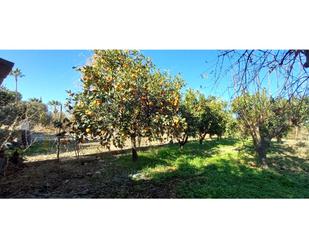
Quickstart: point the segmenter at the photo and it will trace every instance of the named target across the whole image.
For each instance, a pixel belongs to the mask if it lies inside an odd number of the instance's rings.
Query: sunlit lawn
[[[115,155],[103,154],[87,161],[79,160],[73,157],[63,161],[59,164],[52,161],[43,161],[28,167],[19,173],[0,180],[0,197],[37,198],[142,198],[309,198],[309,165],[308,156],[298,156],[298,146],[291,147],[286,144],[274,144],[269,155],[269,169],[261,169],[255,166],[252,148],[250,141],[243,142],[231,139],[223,139],[221,140],[206,140],[202,146],[196,142],[189,142],[181,151],[177,144],[154,148],[139,152],[139,158],[138,162],[132,162],[130,153],[122,155]],[[300,149],[308,148],[308,144],[301,144]],[[43,152],[39,148],[35,148],[37,153]]]
[[[132,170],[131,177],[133,180],[139,182],[157,184],[162,187],[166,186],[175,197],[196,198],[273,198],[309,197],[309,164],[308,160],[299,158],[290,151],[281,145],[275,144],[269,157],[270,164],[270,168],[266,170],[259,169],[255,165],[249,141],[245,144],[235,140],[212,141],[206,141],[202,146],[195,142],[188,143],[183,150],[180,150],[177,145],[172,145],[162,148],[140,153],[140,160],[136,163],[130,162],[129,156],[121,157],[118,162]]]

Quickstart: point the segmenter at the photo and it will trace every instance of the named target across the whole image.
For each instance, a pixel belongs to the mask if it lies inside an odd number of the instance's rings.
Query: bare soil
[[[79,159],[74,158],[64,158],[59,162],[54,159],[39,161],[34,161],[26,162],[24,168],[11,172],[5,177],[0,177],[0,198],[129,198],[164,198],[173,196],[168,187],[156,186],[152,184],[138,183],[132,181],[129,170],[121,165],[117,165],[115,162],[118,156],[122,154],[130,153],[130,150],[106,152],[90,155],[86,155]],[[148,148],[142,148],[139,150],[145,150]]]

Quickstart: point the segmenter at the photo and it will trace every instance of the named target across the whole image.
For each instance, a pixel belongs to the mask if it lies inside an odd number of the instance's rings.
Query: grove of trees
[[[235,91],[230,103],[214,96],[205,96],[202,92],[192,89],[185,90],[185,82],[180,75],[173,76],[161,71],[152,63],[151,59],[144,56],[140,51],[130,50],[95,50],[90,62],[76,69],[81,73],[82,91],[74,93],[68,90],[69,97],[66,105],[68,113],[62,112],[62,104],[56,100],[51,100],[46,106],[41,99],[33,98],[23,102],[21,94],[17,90],[17,83],[19,78],[24,77],[20,69],[13,70],[11,74],[15,79],[16,85],[15,92],[0,87],[0,112],[1,132],[10,133],[2,127],[14,127],[27,116],[31,125],[40,124],[44,126],[54,124],[59,134],[69,131],[77,143],[90,139],[99,141],[101,145],[110,149],[112,145],[118,148],[123,148],[129,140],[131,148],[133,161],[138,160],[138,149],[142,138],[150,141],[157,140],[161,142],[177,142],[181,150],[190,139],[196,139],[202,145],[207,135],[219,139],[223,136],[235,137],[240,135],[251,138],[256,156],[257,163],[263,167],[267,167],[267,154],[274,138],[280,142],[292,127],[309,126],[308,67],[307,52],[301,50],[277,51],[269,50],[223,51],[219,57],[219,61],[228,57],[229,61],[227,67],[233,75],[231,85]],[[271,89],[272,82],[276,82],[276,89]],[[216,68],[216,74],[221,74],[221,68]],[[51,113],[47,110],[51,106]]]
[[[12,131],[17,131],[21,121],[27,117],[31,127],[39,124],[43,126],[50,125],[52,116],[48,111],[47,105],[42,102],[42,100],[35,98],[30,99],[26,101],[22,100],[22,95],[18,92],[9,90],[3,87],[0,87],[0,120],[1,128],[0,130],[1,134],[0,139],[0,144],[2,144],[1,142],[8,141],[17,133]]]
[[[181,120],[181,130],[176,130],[175,135],[181,147],[183,147],[190,137],[199,139],[201,145],[207,134],[211,137],[211,136],[216,135],[220,138],[225,132],[227,127],[228,121],[232,118],[227,108],[227,104],[219,99],[213,96],[205,97],[205,95],[198,91],[191,89],[186,91],[181,101],[179,115],[179,120]]]
[[[87,137],[99,140],[103,146],[110,148],[111,144],[122,149],[126,140],[131,140],[132,159],[137,161],[137,141],[142,138],[153,139],[165,139],[176,140],[182,148],[190,138],[198,139],[201,145],[207,134],[211,137],[215,135],[219,138],[225,134],[232,136],[241,131],[244,136],[251,136],[256,153],[258,165],[267,166],[266,155],[274,137],[280,142],[282,138],[293,127],[305,124],[305,117],[308,109],[305,89],[307,83],[306,69],[300,71],[299,81],[295,81],[291,69],[297,59],[301,60],[304,69],[306,64],[303,60],[304,52],[290,51],[284,53],[271,51],[245,51],[241,53],[234,51],[224,51],[219,58],[228,57],[235,60],[231,65],[234,75],[233,85],[235,92],[231,105],[213,96],[206,96],[200,92],[192,89],[183,90],[184,80],[179,76],[173,77],[159,71],[150,60],[137,51],[111,50],[95,50],[91,62],[79,68],[83,85],[83,91],[78,93],[69,92],[69,98],[67,106],[72,116],[72,132],[78,141],[82,141]],[[269,75],[277,73],[277,80],[282,82],[279,94],[273,95],[268,92],[263,81],[265,74]]]
[[[72,131],[78,140],[82,141],[86,137],[91,137],[99,140],[101,144],[109,148],[111,144],[122,149],[126,140],[131,140],[132,159],[137,161],[137,139],[141,138],[165,140],[170,139],[176,139],[182,148],[190,138],[200,136],[201,143],[207,134],[222,136],[226,129],[227,117],[226,104],[213,97],[207,98],[201,93],[189,89],[182,98],[181,92],[184,82],[180,76],[172,77],[156,69],[149,58],[145,58],[139,51],[108,50],[95,50],[91,63],[77,69],[82,73],[83,91],[78,93],[69,92],[70,97],[67,106],[73,117],[72,124]]]

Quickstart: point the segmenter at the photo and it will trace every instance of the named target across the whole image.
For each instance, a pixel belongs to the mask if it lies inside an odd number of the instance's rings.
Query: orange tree
[[[173,137],[177,140],[181,149],[187,142],[189,137],[195,138],[197,134],[198,128],[199,106],[199,102],[198,96],[199,92],[190,89],[185,92],[183,97],[181,100],[180,107],[176,117],[174,115],[172,127],[170,125],[170,131]]]
[[[204,94],[196,90],[189,89],[185,92],[181,101],[178,116],[174,116],[174,123],[171,130],[174,138],[176,138],[181,148],[185,145],[190,137],[194,138],[198,137],[201,145],[207,134],[212,135],[216,135],[220,137],[224,134],[230,114],[226,109],[226,103],[217,98],[213,96],[206,98]]]
[[[217,135],[218,138],[221,138],[224,133],[226,132],[227,128],[228,121],[232,119],[231,113],[227,109],[227,103],[214,96],[210,96],[207,98],[200,94],[199,101],[199,110],[200,112],[198,125],[199,137],[200,145],[202,143],[207,133],[210,137],[213,135]]]
[[[133,161],[138,159],[136,142],[138,137],[146,137],[149,139],[160,138],[168,133],[169,128],[173,123],[174,117],[177,113],[179,108],[180,90],[183,85],[183,80],[177,76],[173,78],[167,75],[162,73],[155,68],[150,59],[145,57],[139,51],[109,50],[95,50],[91,62],[83,67],[78,68],[82,75],[81,80],[83,84],[83,91],[79,93],[75,93],[69,92],[69,97],[67,105],[73,117],[72,127],[72,131],[80,141],[88,137],[95,139],[99,139],[102,145],[109,148],[112,143],[115,147],[122,148],[128,138],[131,142],[132,154]]]

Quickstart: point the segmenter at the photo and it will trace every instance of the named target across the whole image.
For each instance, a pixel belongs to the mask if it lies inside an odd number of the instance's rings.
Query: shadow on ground
[[[290,154],[289,148],[283,147],[279,144],[274,146],[269,160],[271,167],[267,170],[251,167],[239,159],[235,153],[222,155],[220,148],[232,146],[237,148],[237,140],[226,139],[222,140],[206,141],[202,146],[194,142],[188,143],[182,151],[175,145],[167,145],[161,148],[152,149],[148,152],[140,153],[139,161],[135,163],[131,162],[130,154],[118,155],[106,154],[92,158],[77,160],[68,160],[58,165],[52,161],[31,165],[17,174],[0,179],[0,197],[5,198],[309,198],[309,161]],[[196,167],[194,160],[204,159],[206,163]],[[152,172],[149,178],[146,173],[148,169]],[[170,162],[177,162],[176,166]]]

